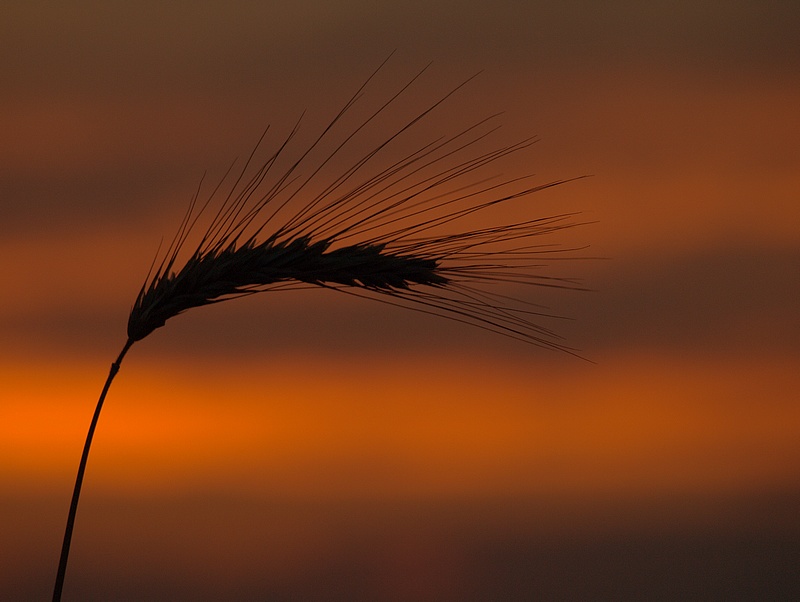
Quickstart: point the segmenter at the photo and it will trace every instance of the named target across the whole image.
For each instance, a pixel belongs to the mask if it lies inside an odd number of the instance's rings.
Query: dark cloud
[[[88,569],[76,561],[69,590],[76,599],[117,599],[122,588],[130,599],[161,601],[181,599],[277,600],[344,600],[351,602],[382,600],[708,600],[795,600],[800,594],[800,576],[796,570],[798,547],[797,491],[766,492],[757,496],[729,495],[708,499],[673,496],[655,502],[615,503],[593,497],[552,503],[498,498],[381,501],[237,497],[228,492],[210,490],[162,497],[97,495],[86,499],[85,525],[97,527],[81,531],[83,546],[96,552]],[[60,498],[22,497],[3,491],[2,508],[11,517],[6,531],[16,544],[0,584],[0,594],[7,600],[45,600],[52,577],[51,558],[64,508]]]
[[[800,249],[778,250],[755,246],[734,246],[713,248],[677,257],[663,256],[637,259],[633,262],[621,261],[618,268],[603,266],[603,277],[592,283],[597,289],[589,303],[582,302],[575,310],[577,325],[569,325],[583,339],[588,349],[610,349],[630,347],[704,350],[724,353],[771,351],[785,349],[800,350],[800,316],[797,311],[797,302],[800,297]]]
[[[634,2],[601,2],[578,0],[555,3],[518,0],[458,2],[384,2],[307,0],[290,4],[226,2],[106,4],[86,1],[63,4],[19,2],[4,3],[0,28],[0,70],[6,91],[18,87],[139,91],[141,86],[159,87],[190,86],[199,93],[214,93],[219,86],[251,86],[267,72],[324,72],[323,62],[372,62],[393,48],[426,54],[428,59],[441,56],[493,58],[503,62],[518,61],[537,69],[652,62],[706,69],[796,69],[800,55],[795,39],[800,10],[796,2],[762,2],[754,0],[724,3],[680,1]]]
[[[142,165],[126,166],[97,166],[93,169],[80,168],[63,173],[22,171],[0,173],[0,192],[4,199],[0,212],[5,236],[12,238],[32,232],[45,238],[49,233],[83,230],[90,234],[109,223],[125,224],[132,229],[143,223],[150,222],[164,210],[157,205],[167,194],[174,195],[177,187],[175,183],[182,173],[190,173],[190,166],[161,163],[142,169]],[[188,183],[181,196],[189,199]]]

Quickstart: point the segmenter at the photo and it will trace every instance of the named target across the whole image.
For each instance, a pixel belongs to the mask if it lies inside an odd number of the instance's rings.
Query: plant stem
[[[112,381],[119,370],[122,359],[133,344],[134,340],[128,339],[125,345],[116,360],[111,366],[110,371],[99,398],[94,413],[86,438],[76,478],[66,526],[53,596],[53,602],[60,602],[69,554],[72,534],[84,475],[90,449],[94,433],[104,401]]]

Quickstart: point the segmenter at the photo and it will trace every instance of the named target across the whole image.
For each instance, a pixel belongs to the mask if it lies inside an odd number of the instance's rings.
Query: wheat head
[[[475,229],[459,229],[459,223],[494,206],[527,196],[564,182],[560,180],[532,187],[528,176],[503,180],[491,172],[501,160],[532,145],[533,138],[478,151],[496,131],[494,116],[447,135],[425,140],[425,121],[435,119],[434,111],[467,81],[404,121],[398,129],[361,153],[353,165],[325,181],[321,168],[346,152],[376,117],[396,105],[422,72],[372,110],[349,131],[336,131],[341,121],[354,111],[378,68],[326,127],[307,147],[292,147],[301,122],[257,168],[252,167],[268,130],[235,177],[231,168],[203,205],[198,207],[199,192],[194,196],[177,233],[158,267],[153,266],[130,312],[127,331],[130,342],[143,339],[174,316],[193,308],[259,292],[315,285],[447,317],[526,342],[575,353],[561,342],[557,334],[534,320],[550,315],[533,304],[492,291],[500,282],[580,289],[576,281],[548,276],[544,270],[547,258],[563,257],[566,250],[537,241],[543,235],[574,225],[574,214],[557,215]],[[196,247],[178,268],[181,253],[199,222],[213,207],[216,211]],[[381,165],[383,158],[401,138],[422,135],[422,143]],[[300,156],[280,172],[275,164],[292,152]],[[315,161],[308,157],[327,144],[332,149]]]

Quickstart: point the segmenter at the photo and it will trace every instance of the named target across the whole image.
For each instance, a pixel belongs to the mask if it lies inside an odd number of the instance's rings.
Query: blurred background
[[[125,319],[160,241],[170,239],[205,170],[215,182],[234,157],[246,155],[268,123],[285,133],[306,108],[309,129],[328,120],[390,52],[395,51],[377,90],[390,90],[433,61],[411,97],[431,102],[481,69],[481,75],[444,108],[441,119],[457,124],[504,110],[502,137],[512,142],[535,134],[542,140],[509,164],[504,176],[535,174],[538,182],[589,174],[593,177],[543,192],[514,207],[514,219],[578,210],[590,225],[557,234],[552,240],[605,259],[555,263],[551,274],[579,278],[592,292],[526,292],[570,320],[550,324],[594,364],[450,322],[320,290],[261,295],[180,316],[131,349],[108,397],[89,462],[64,593],[64,600],[384,600],[789,599],[800,595],[800,404],[800,47],[796,42],[800,11],[794,1],[561,2],[495,1],[384,2],[300,0],[290,4],[243,2],[5,2],[0,10],[0,470],[0,600],[45,600],[51,594],[71,490],[86,430],[109,365],[125,341]]]

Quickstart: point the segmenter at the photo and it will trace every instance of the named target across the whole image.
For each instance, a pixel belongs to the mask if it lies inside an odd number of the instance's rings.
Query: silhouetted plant
[[[574,350],[562,344],[558,335],[535,320],[551,316],[533,304],[490,289],[503,283],[577,289],[576,282],[542,274],[545,262],[570,250],[539,242],[539,237],[573,225],[573,213],[542,217],[516,223],[458,230],[459,223],[496,205],[523,198],[565,181],[529,186],[530,176],[502,179],[486,169],[530,146],[534,139],[478,150],[498,128],[495,115],[450,134],[428,140],[384,164],[390,147],[409,135],[417,135],[435,110],[469,80],[409,118],[388,136],[362,150],[348,168],[326,179],[322,168],[356,146],[355,139],[402,97],[425,70],[373,108],[352,128],[337,134],[343,120],[363,99],[364,93],[385,62],[364,83],[314,141],[295,151],[293,147],[301,121],[267,158],[256,162],[268,130],[242,167],[235,171],[233,165],[205,202],[199,205],[200,190],[195,194],[175,236],[160,261],[154,261],[131,310],[127,327],[127,341],[108,374],[92,419],[81,458],[68,517],[53,599],[60,601],[80,492],[92,439],[107,391],[130,347],[185,310],[255,293],[309,286],[335,290],[446,317],[531,344],[575,354]],[[184,251],[202,218],[213,213],[192,252]],[[277,166],[291,151],[300,155],[281,168]],[[313,151],[323,151],[322,158],[313,159]]]

